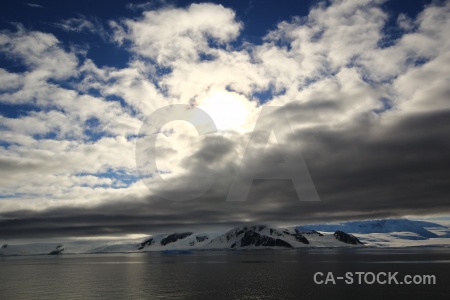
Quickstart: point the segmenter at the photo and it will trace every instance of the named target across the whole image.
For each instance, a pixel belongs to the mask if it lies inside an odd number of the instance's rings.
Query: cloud
[[[174,61],[181,61],[200,60],[200,55],[214,55],[214,49],[209,46],[211,44],[224,45],[237,37],[241,26],[235,19],[235,12],[220,5],[208,4],[191,4],[188,8],[184,9],[172,8],[164,8],[157,11],[148,11],[144,12],[142,18],[135,20],[125,20],[123,26],[123,30],[116,31],[116,39],[120,41],[126,39],[131,41],[133,45],[132,49],[136,54],[153,59],[159,64],[166,65],[170,65]]]
[[[30,7],[37,8],[43,8],[45,7],[38,4],[32,3],[23,3],[26,5]]]
[[[18,59],[27,67],[29,73],[20,75],[27,75],[24,79],[25,84],[36,85],[38,81],[45,80],[51,77],[58,80],[66,79],[75,74],[78,60],[74,53],[70,53],[62,49],[58,39],[52,34],[35,31],[29,32],[22,26],[18,25],[16,32],[12,32],[4,31],[0,33],[0,51],[7,54],[11,59]]]
[[[7,91],[17,89],[21,84],[21,78],[22,77],[17,74],[8,72],[4,69],[0,69],[0,90],[3,91]]]
[[[99,19],[95,17],[91,17],[89,18],[83,15],[79,15],[79,17],[62,20],[58,23],[49,23],[50,25],[55,26],[65,31],[70,32],[75,32],[79,33],[86,32],[98,35],[105,40],[109,40],[109,34]]]
[[[134,11],[145,11],[149,10],[156,9],[160,6],[169,6],[169,1],[165,0],[154,0],[156,1],[152,1],[140,3],[139,4],[131,3],[127,4],[127,8]]]
[[[72,50],[67,50],[53,34],[19,29],[15,32],[0,32],[0,51],[24,64],[25,72],[0,69],[0,103],[11,105],[33,105],[33,109],[16,118],[0,116],[0,170],[2,177],[0,207],[2,213],[0,236],[59,236],[69,234],[74,236],[152,232],[174,227],[227,226],[242,222],[291,224],[410,215],[448,214],[450,147],[448,140],[450,113],[448,83],[450,79],[450,45],[445,33],[449,31],[450,3],[428,5],[414,20],[401,16],[397,19],[402,35],[386,45],[384,28],[390,17],[379,1],[349,1],[322,2],[312,8],[308,16],[282,21],[257,44],[237,45],[243,25],[231,9],[212,4],[193,4],[185,8],[168,7],[149,7],[140,17],[110,21],[117,46],[129,51],[131,59],[125,68],[98,67],[95,62]],[[230,187],[238,172],[251,168],[241,162],[262,105],[274,105],[283,107],[295,136],[287,130],[277,137],[287,152],[304,157],[320,197],[321,202],[300,202],[290,180],[261,180],[257,173],[247,202],[225,202]],[[197,106],[210,113],[219,126],[219,132],[199,137],[191,125],[181,122],[170,122],[158,130],[157,161],[163,177],[175,184],[172,195],[203,190],[202,178],[215,178],[213,186],[199,199],[188,201],[167,201],[157,195],[161,185],[148,190],[138,178],[135,159],[135,145],[140,127],[146,116],[162,106],[178,103]],[[76,29],[89,30],[89,25],[82,20],[68,22]],[[280,119],[279,110],[268,118],[274,125]],[[297,138],[299,146],[291,142]]]

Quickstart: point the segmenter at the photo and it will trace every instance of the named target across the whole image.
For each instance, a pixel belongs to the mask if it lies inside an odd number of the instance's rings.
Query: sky
[[[0,239],[118,236],[128,236],[166,231],[208,229],[254,223],[283,225],[411,216],[431,218],[450,215],[450,1],[345,0],[325,1],[266,1],[262,0],[194,2],[172,0],[143,2],[117,1],[73,1],[32,0],[0,2]],[[246,180],[251,182],[248,193],[228,193]],[[177,107],[182,108],[178,119],[170,119]],[[245,201],[233,201],[236,195],[243,197]],[[215,126],[205,130],[210,119]]]

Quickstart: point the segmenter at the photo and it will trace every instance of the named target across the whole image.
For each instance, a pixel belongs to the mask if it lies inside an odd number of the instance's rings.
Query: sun
[[[223,91],[216,91],[209,94],[198,102],[198,107],[205,111],[210,115],[219,131],[232,130],[239,131],[246,122],[249,115],[250,115],[253,105],[245,96],[233,92]]]

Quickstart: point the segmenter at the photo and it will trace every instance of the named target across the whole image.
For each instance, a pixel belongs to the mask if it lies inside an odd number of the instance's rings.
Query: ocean
[[[449,299],[450,291],[450,250],[442,248],[371,249],[307,249],[285,250],[217,251],[203,251],[164,253],[160,252],[121,254],[101,254],[22,256],[0,257],[0,299],[11,299],[214,299],[410,299]],[[435,284],[406,284],[403,278],[410,274],[417,282],[425,275],[434,275]],[[349,279],[351,274],[354,283],[336,278],[341,277]],[[389,271],[396,280],[388,282]]]

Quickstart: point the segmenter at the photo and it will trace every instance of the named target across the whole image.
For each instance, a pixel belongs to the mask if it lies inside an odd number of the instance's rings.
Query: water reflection
[[[378,299],[381,292],[399,298],[419,299],[425,297],[446,299],[450,289],[447,283],[450,278],[450,255],[447,249],[390,249],[386,250],[374,249],[355,250],[325,249],[310,249],[308,250],[250,251],[229,252],[225,251],[199,251],[184,255],[156,253],[113,254],[12,257],[0,257],[0,290],[2,299],[49,299],[53,298],[74,299],[266,299],[321,299],[325,298],[336,299]],[[399,272],[403,274],[436,274],[438,284],[434,286],[347,285],[340,283],[333,285],[316,285],[313,281],[314,272],[342,274],[355,271],[372,272]]]

